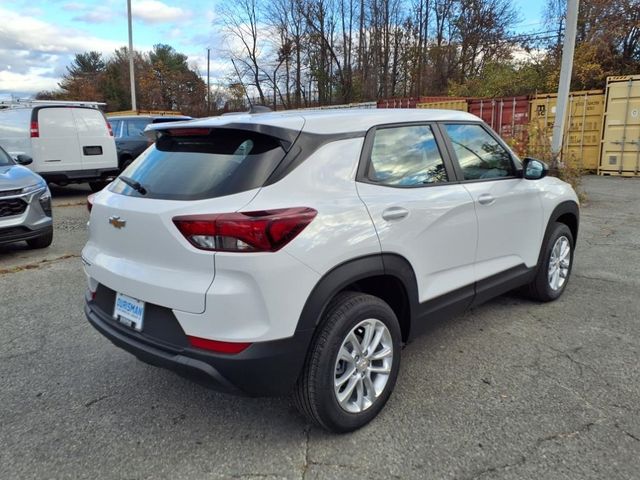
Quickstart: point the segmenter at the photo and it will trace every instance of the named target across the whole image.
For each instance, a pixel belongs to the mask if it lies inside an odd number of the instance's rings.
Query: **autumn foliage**
[[[134,63],[137,105],[139,110],[173,110],[195,116],[203,116],[206,112],[206,85],[198,73],[188,65],[186,55],[176,52],[171,46],[160,44],[154,46],[152,51],[144,53],[134,52]],[[127,48],[122,47],[106,59],[98,52],[89,52],[76,54],[73,63],[67,69],[67,73],[59,84],[60,90],[52,92],[41,92],[37,97],[41,99],[78,100],[106,102],[106,111],[130,110],[131,106],[130,93],[129,61]]]

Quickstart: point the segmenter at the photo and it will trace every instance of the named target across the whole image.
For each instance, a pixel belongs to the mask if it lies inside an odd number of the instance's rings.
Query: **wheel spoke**
[[[356,384],[356,404],[360,410],[363,410],[364,406],[364,387],[363,383],[362,378],[358,378]]]
[[[560,273],[558,268],[556,268],[553,275],[553,281],[552,279],[553,288],[556,289],[559,287],[559,283],[560,283],[559,277]]]
[[[380,339],[381,340],[384,333],[384,329],[379,327],[376,331],[375,335],[371,341],[369,345],[369,347],[365,353],[369,356],[371,356],[375,351],[380,343]]]
[[[356,368],[355,366],[351,366],[351,368],[345,371],[340,377],[336,378],[334,383],[337,388],[342,386],[345,383],[352,377],[354,372],[355,372]]]
[[[338,360],[342,360],[352,365],[355,365],[355,360],[351,352],[348,351],[345,345],[343,345],[340,349],[338,355]]]
[[[338,400],[341,405],[347,406],[345,405],[351,397],[356,386],[359,382],[359,378],[356,376],[351,376],[346,386],[342,391],[337,393]]]
[[[370,367],[369,365],[368,371],[371,373],[386,374],[390,374],[391,370],[390,366],[383,365],[381,366],[375,366],[371,365]]]
[[[380,360],[390,356],[393,354],[392,349],[391,347],[386,347],[371,355],[370,360],[374,361],[375,360]]]
[[[363,338],[361,344],[361,350],[365,355],[368,351],[375,332],[375,327],[373,323],[368,323],[363,326],[364,332]]]
[[[367,393],[367,397],[372,401],[378,396],[375,390],[374,384],[369,376],[370,375],[366,375],[363,380],[364,381],[364,385],[366,388]]]
[[[353,347],[355,352],[359,355],[362,355],[363,351],[360,342],[354,332],[352,331],[347,338],[347,340],[351,343]]]

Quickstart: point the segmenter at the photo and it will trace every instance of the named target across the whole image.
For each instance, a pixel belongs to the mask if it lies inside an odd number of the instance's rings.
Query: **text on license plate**
[[[117,292],[116,297],[113,317],[122,323],[139,331],[142,331],[145,302],[144,302]]]

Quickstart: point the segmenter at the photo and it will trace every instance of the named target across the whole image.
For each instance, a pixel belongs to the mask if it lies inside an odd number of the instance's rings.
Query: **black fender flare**
[[[388,253],[379,253],[353,259],[338,265],[325,274],[317,283],[307,299],[300,316],[295,333],[306,331],[312,333],[319,323],[326,308],[333,297],[349,285],[363,279],[376,276],[387,275],[394,277],[402,283],[408,298],[409,312],[410,319],[417,309],[418,293],[416,277],[410,263],[400,255]]]
[[[562,216],[566,214],[570,214],[574,216],[576,220],[575,232],[573,232],[574,240],[574,249],[576,244],[579,229],[580,213],[579,205],[574,201],[569,200],[562,202],[556,206],[550,215],[547,224],[540,249],[537,265],[541,265],[542,256],[545,246],[551,234],[551,229],[554,223]]]

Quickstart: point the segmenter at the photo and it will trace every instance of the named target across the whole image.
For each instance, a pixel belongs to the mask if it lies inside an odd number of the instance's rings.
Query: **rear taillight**
[[[37,121],[32,121],[30,125],[30,137],[33,138],[38,138],[39,136],[39,126]]]
[[[263,211],[221,214],[184,216],[173,218],[174,223],[180,231],[191,244],[200,249],[215,251],[238,252],[261,252],[268,251],[273,252],[279,250],[293,239],[315,218],[317,211],[313,209],[304,207],[292,208]]]
[[[90,194],[87,198],[87,204],[86,202],[87,209],[90,213],[91,212],[93,205],[95,194],[94,192],[94,194]]]
[[[240,342],[226,342],[206,339],[198,337],[188,336],[189,343],[194,347],[219,353],[230,354],[237,354],[243,351],[249,347],[252,343]]]
[[[108,130],[110,136],[112,137],[114,136],[113,131],[111,124],[107,121],[106,122],[106,123]]]

